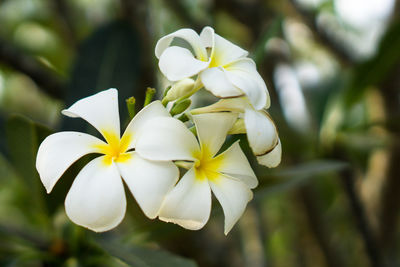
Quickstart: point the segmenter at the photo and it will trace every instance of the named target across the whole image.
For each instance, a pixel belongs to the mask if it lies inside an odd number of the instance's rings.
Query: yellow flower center
[[[217,67],[219,66],[223,67],[219,61],[217,56],[215,54],[214,52],[214,54],[211,58],[210,65],[209,63],[209,68]]]
[[[126,153],[128,147],[131,140],[131,135],[126,134],[125,133],[121,139],[116,134],[105,131],[102,132],[108,144],[95,145],[101,151],[99,152],[105,154],[104,164],[109,165],[113,162],[124,162],[130,158],[130,154]]]
[[[214,158],[207,147],[206,146],[202,146],[202,148],[200,152],[193,156],[196,158],[196,159],[194,163],[194,167],[196,179],[201,180],[207,179],[216,181],[219,178],[220,174],[218,171],[222,163],[222,158],[218,156]]]
[[[215,49],[213,52],[211,48],[207,48],[207,56],[199,55],[198,54],[197,59],[202,61],[206,62],[209,60],[210,60],[210,64],[209,64],[208,68],[218,67],[219,66],[223,67],[221,63],[220,57],[218,57],[218,53]]]

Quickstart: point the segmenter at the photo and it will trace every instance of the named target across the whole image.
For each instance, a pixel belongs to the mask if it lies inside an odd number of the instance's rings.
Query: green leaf
[[[2,113],[0,113],[0,152],[5,154],[7,150],[6,148],[5,137],[5,128],[6,122],[5,124],[5,119]]]
[[[1,153],[0,155],[0,182],[4,179],[11,179],[15,177],[15,173],[14,170],[10,164],[10,163]]]
[[[17,115],[12,115],[8,120],[6,126],[6,136],[9,154],[11,159],[11,163],[15,170],[18,176],[22,178],[22,183],[27,193],[27,198],[30,204],[25,207],[28,211],[34,214],[38,212],[37,218],[40,220],[45,217],[41,218],[39,213],[44,212],[44,200],[45,190],[41,183],[35,166],[37,150],[41,140],[48,130],[40,126],[36,127],[34,122],[24,117]]]
[[[173,254],[164,250],[144,247],[139,246],[131,244],[122,244],[121,242],[114,240],[102,239],[97,242],[101,247],[103,249],[112,256],[119,259],[124,262],[130,266],[141,267],[196,267],[197,265],[193,260],[187,259]]]
[[[281,170],[272,172],[271,177],[264,179],[270,181],[260,189],[256,191],[256,198],[263,197],[275,193],[279,193],[284,192],[288,190],[296,188],[302,185],[312,179],[328,173],[337,172],[349,167],[348,163],[340,161],[332,160],[316,160],[318,161],[309,162],[285,169]]]
[[[79,50],[76,61],[73,67],[72,74],[66,98],[66,105],[69,106],[80,99],[110,88],[117,88],[119,93],[119,103],[122,123],[128,119],[128,113],[125,107],[125,99],[134,95],[138,103],[143,103],[145,88],[137,88],[136,82],[140,69],[140,54],[139,37],[128,22],[124,21],[113,21],[99,28],[83,42]],[[75,130],[82,130],[87,129],[87,125],[81,120],[75,120],[67,119],[64,125]]]
[[[12,163],[18,173],[32,190],[35,190],[37,186],[38,177],[35,166],[36,156],[38,145],[38,135],[34,123],[30,120],[24,117],[17,115],[9,117],[6,127],[6,132],[9,155],[10,155]]]

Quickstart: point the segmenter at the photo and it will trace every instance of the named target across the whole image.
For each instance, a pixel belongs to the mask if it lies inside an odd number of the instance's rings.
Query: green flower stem
[[[172,87],[173,86],[168,86],[164,91],[162,100],[162,104],[165,106],[167,105],[169,101],[166,99],[166,97],[168,93],[168,92]]]
[[[183,122],[185,122],[189,120],[189,118],[185,113],[183,114],[177,118],[179,120]]]
[[[126,103],[128,111],[130,118],[131,120],[135,116],[136,112],[135,108],[136,100],[133,96],[131,97],[127,99],[126,98]]]
[[[154,88],[148,87],[146,91],[145,99],[144,104],[144,106],[146,106],[151,103],[152,100],[156,92],[156,90]]]

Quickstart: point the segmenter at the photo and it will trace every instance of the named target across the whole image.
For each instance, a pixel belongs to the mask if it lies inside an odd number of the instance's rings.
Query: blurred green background
[[[250,266],[293,267],[314,266],[400,266],[400,233],[398,217],[400,205],[400,0],[204,0],[1,0],[0,8],[0,266]],[[248,50],[268,86],[272,100],[270,112],[276,123],[283,146],[282,164],[274,170],[257,165],[250,152],[249,158],[256,171],[260,184],[244,215],[226,238],[223,234],[223,213],[216,200],[209,223],[200,231],[187,231],[177,226],[147,219],[140,210],[132,196],[128,197],[127,214],[122,224],[110,232],[97,234],[72,224],[65,215],[63,202],[76,173],[90,158],[85,156],[70,168],[55,187],[51,195],[46,194],[35,169],[35,158],[38,145],[50,133],[61,130],[92,131],[84,122],[62,118],[60,110],[81,98],[111,87],[119,88],[121,115],[128,120],[124,100],[133,95],[142,103],[146,86],[156,87],[161,94],[167,83],[159,72],[154,52],[155,43],[162,36],[183,27],[190,27],[199,32],[206,24],[214,27],[217,33]]]

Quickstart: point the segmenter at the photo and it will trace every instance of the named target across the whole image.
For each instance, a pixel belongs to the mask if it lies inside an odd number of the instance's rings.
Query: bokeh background
[[[178,0],[1,0],[0,8],[0,266],[250,266],[292,267],[315,266],[339,267],[346,266],[400,266],[400,233],[398,216],[400,207],[400,0]],[[260,184],[244,215],[227,237],[223,235],[223,212],[215,200],[210,222],[201,230],[192,232],[173,225],[147,219],[140,210],[132,196],[128,197],[127,215],[122,224],[110,232],[97,234],[76,226],[67,219],[62,205],[67,191],[78,171],[90,158],[84,157],[72,166],[62,178],[50,195],[46,194],[34,166],[37,147],[47,134],[64,129],[94,132],[82,121],[62,118],[60,110],[81,98],[111,87],[119,88],[120,111],[125,122],[128,118],[124,100],[133,95],[141,105],[146,87],[155,87],[161,94],[167,84],[159,72],[154,52],[155,43],[162,36],[183,27],[192,28],[199,32],[206,24],[214,27],[217,33],[248,50],[266,82],[272,98],[272,106],[269,110],[277,125],[283,146],[282,163],[277,169],[270,169],[257,165],[250,152],[248,157],[256,171]],[[207,103],[207,93],[196,102]],[[240,136],[244,148],[247,138]]]

